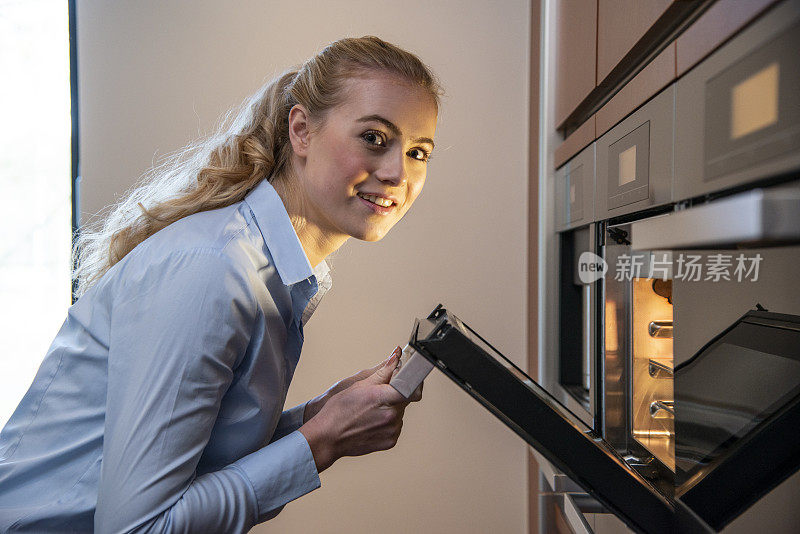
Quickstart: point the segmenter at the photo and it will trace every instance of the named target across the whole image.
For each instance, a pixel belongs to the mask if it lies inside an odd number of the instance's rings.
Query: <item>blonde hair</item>
[[[442,90],[434,75],[415,55],[373,36],[336,40],[307,61],[298,70],[289,70],[263,86],[236,110],[228,113],[213,136],[184,147],[147,172],[141,180],[107,211],[105,218],[81,228],[73,246],[75,297],[80,297],[113,266],[145,239],[181,218],[203,211],[217,209],[239,202],[264,178],[291,195],[290,171],[292,148],[289,141],[288,114],[295,104],[302,104],[315,119],[324,120],[324,113],[344,101],[343,82],[348,78],[377,71],[396,75],[427,90],[438,107]]]

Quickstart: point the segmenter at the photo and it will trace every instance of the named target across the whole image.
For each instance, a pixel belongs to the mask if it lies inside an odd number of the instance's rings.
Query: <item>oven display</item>
[[[778,121],[779,84],[779,66],[778,62],[773,63],[733,87],[731,97],[731,139],[734,140],[772,125]]]

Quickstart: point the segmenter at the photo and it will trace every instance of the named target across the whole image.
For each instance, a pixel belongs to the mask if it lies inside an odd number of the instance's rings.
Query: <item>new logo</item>
[[[608,272],[608,265],[602,258],[591,252],[587,251],[580,254],[578,265],[578,274],[582,283],[587,284],[594,282],[603,277]]]

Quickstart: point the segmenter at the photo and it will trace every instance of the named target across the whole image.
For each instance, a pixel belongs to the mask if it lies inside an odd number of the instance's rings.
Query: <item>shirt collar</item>
[[[276,269],[284,284],[289,286],[315,275],[318,281],[329,277],[329,267],[324,260],[312,269],[284,205],[280,197],[268,179],[264,179],[246,195],[245,200],[251,210],[275,265]]]

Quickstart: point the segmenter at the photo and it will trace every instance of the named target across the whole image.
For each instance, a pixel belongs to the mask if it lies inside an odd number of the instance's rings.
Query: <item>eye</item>
[[[386,147],[386,141],[385,136],[381,132],[373,130],[369,130],[361,136],[364,141],[370,145],[377,147]]]
[[[425,162],[429,161],[431,157],[430,153],[423,150],[419,148],[415,148],[406,153],[408,156],[414,159]]]

